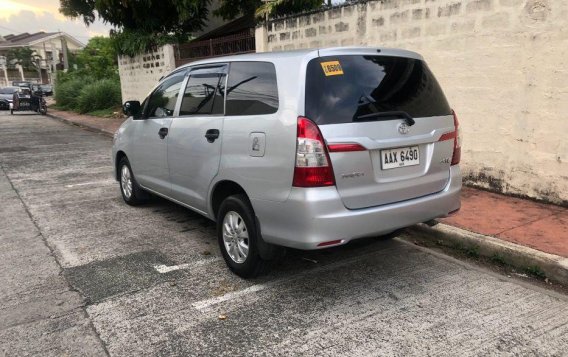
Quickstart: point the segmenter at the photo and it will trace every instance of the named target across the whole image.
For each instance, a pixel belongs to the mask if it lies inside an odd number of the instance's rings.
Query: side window
[[[163,81],[146,100],[147,101],[145,113],[145,118],[154,118],[169,117],[173,116],[174,111],[179,92],[186,73],[188,71],[181,71],[171,75],[165,79]]]
[[[204,114],[224,114],[224,109],[225,79],[226,75],[223,71],[225,67],[219,67],[212,69],[197,69],[192,71],[183,95],[180,111],[180,116],[187,115]]]
[[[275,113],[278,109],[278,93],[275,68],[272,63],[262,62],[233,62],[230,66],[230,70],[227,88],[226,111],[226,116],[235,115],[251,115],[270,114]]]

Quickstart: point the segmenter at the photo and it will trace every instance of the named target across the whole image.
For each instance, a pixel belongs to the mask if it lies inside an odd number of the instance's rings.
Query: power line
[[[13,29],[0,25],[0,28],[2,28],[9,31],[16,32],[21,32],[23,31]]]

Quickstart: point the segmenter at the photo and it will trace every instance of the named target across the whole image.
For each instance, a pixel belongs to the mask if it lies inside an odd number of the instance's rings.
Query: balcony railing
[[[178,45],[176,51],[176,66],[195,61],[201,59],[234,54],[255,52],[255,41],[254,32],[249,30],[236,34],[218,38],[200,41],[196,41]]]

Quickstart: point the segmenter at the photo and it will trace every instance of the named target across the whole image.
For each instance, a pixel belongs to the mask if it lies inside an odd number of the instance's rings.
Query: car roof
[[[260,52],[226,56],[211,58],[192,62],[179,67],[179,68],[190,67],[198,65],[234,61],[261,61],[272,62],[277,60],[280,61],[287,58],[302,58],[307,57],[311,58],[323,56],[352,55],[373,55],[392,56],[412,58],[420,60],[423,60],[422,56],[417,53],[411,51],[400,49],[372,47],[331,47],[333,48],[309,49],[304,49],[287,51],[267,52]]]

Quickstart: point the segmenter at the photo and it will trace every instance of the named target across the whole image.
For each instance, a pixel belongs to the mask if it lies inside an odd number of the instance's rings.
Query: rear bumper
[[[251,200],[254,209],[260,223],[262,236],[266,242],[298,249],[319,249],[318,244],[324,242],[340,240],[342,245],[353,239],[389,233],[397,229],[406,227],[436,218],[443,217],[460,208],[460,195],[462,183],[461,174],[459,166],[452,166],[450,170],[450,179],[446,187],[440,192],[419,198],[382,206],[353,210],[346,209],[335,187],[309,188],[293,188],[289,197],[285,202],[280,202],[257,200]]]

